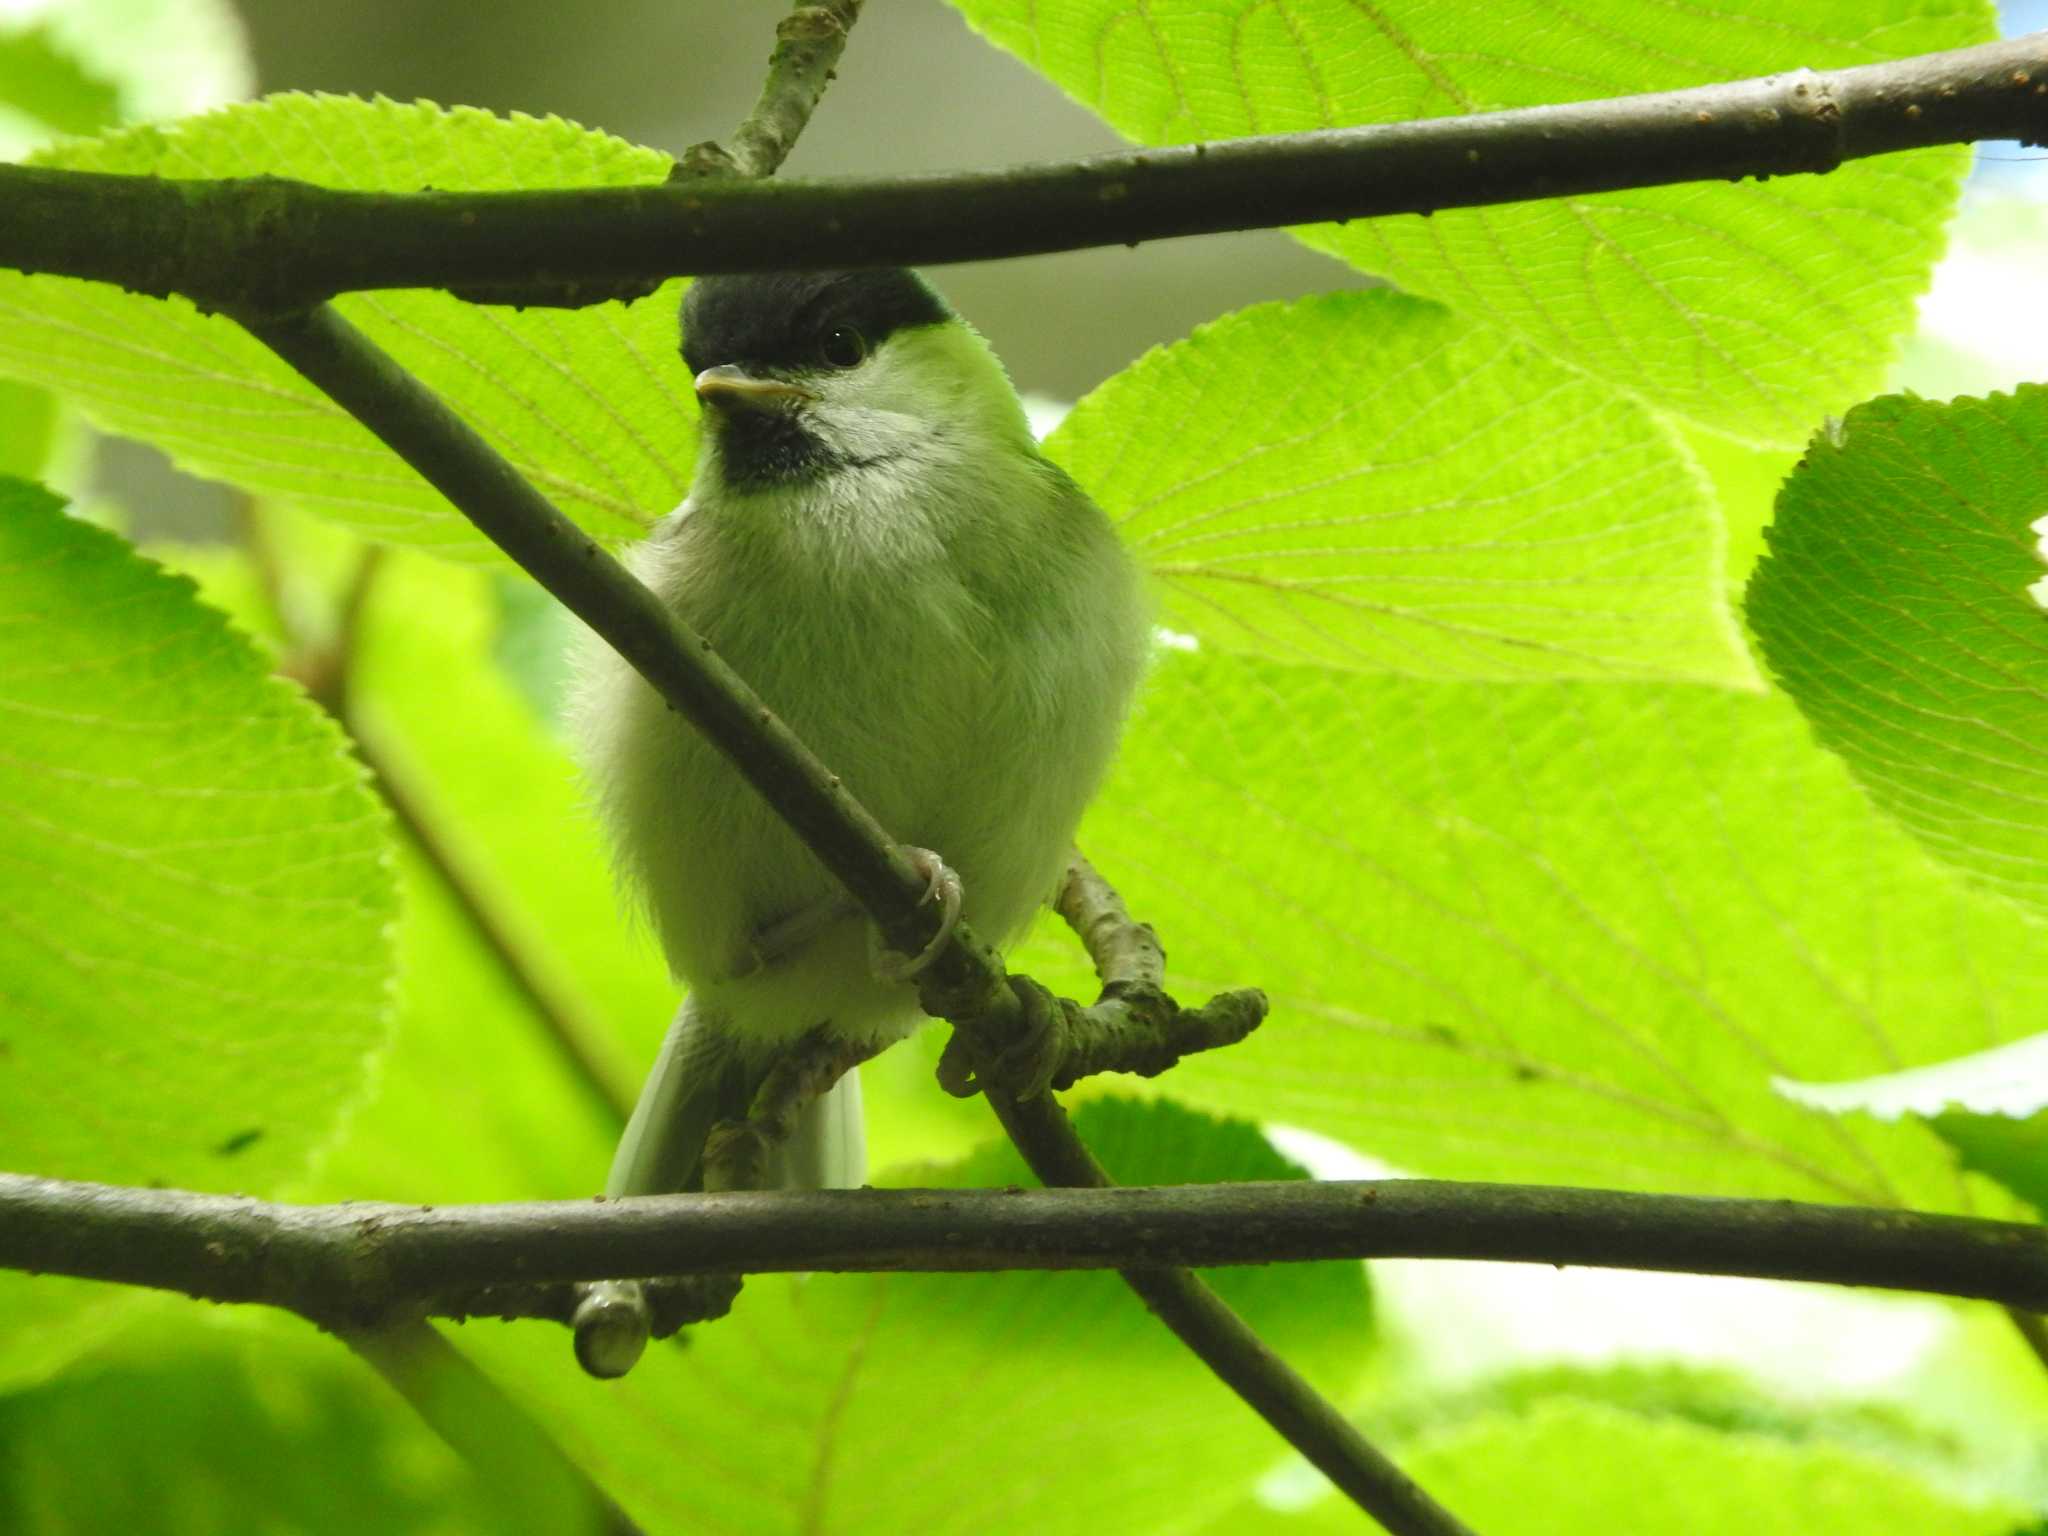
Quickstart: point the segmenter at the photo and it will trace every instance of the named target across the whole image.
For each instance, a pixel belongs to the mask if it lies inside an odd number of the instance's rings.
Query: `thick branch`
[[[0,266],[104,280],[148,294],[182,293],[205,307],[278,314],[353,289],[444,287],[472,292],[541,290],[565,304],[641,295],[674,273],[978,260],[1222,231],[1471,207],[1687,182],[1828,171],[1846,161],[1919,147],[1994,138],[2048,142],[2048,32],[1978,47],[1831,72],[1796,71],[1763,79],[1609,100],[1148,150],[986,172],[804,183],[721,178],[654,186],[533,192],[384,194],[336,191],[273,178],[188,182],[0,165]]]
[[[214,1301],[267,1303],[323,1320],[375,1321],[506,1282],[551,1285],[624,1273],[648,1276],[793,1272],[1061,1270],[1172,1264],[1215,1265],[1372,1258],[1502,1261],[1771,1278],[1925,1292],[2048,1311],[2048,1227],[1975,1218],[1776,1200],[1718,1199],[1559,1187],[1424,1180],[1266,1182],[1114,1189],[789,1191],[440,1207],[362,1203],[307,1205],[0,1174],[0,1267],[145,1286]]]

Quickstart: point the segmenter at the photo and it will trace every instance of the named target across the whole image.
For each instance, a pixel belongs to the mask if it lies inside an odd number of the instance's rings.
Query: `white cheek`
[[[813,432],[829,447],[856,461],[929,457],[941,433],[934,422],[955,419],[945,386],[934,389],[932,380],[913,381],[909,370],[886,349],[857,369],[833,375],[815,385],[821,398],[807,413]]]

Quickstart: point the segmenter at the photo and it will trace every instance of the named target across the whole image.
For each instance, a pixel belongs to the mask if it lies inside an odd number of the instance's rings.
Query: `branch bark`
[[[361,1203],[311,1205],[0,1174],[0,1267],[178,1291],[200,1300],[277,1305],[330,1325],[370,1327],[423,1308],[470,1316],[488,1312],[488,1288],[513,1283],[536,1288],[625,1273],[653,1277],[736,1273],[1051,1270],[1385,1258],[1522,1262],[1781,1279],[1938,1294],[2048,1310],[2048,1227],[1986,1219],[1779,1200],[1722,1199],[1544,1186],[1407,1179],[1354,1182],[1292,1181],[1109,1189],[774,1191],[442,1207]]]
[[[671,174],[671,181],[710,176],[761,178],[772,175],[791,151],[827,88],[864,0],[829,0],[811,5],[800,1],[780,23],[764,86],[755,106],[730,137],[730,147],[714,142],[699,143],[684,153]]]
[[[709,178],[658,186],[505,193],[378,194],[332,190],[274,178],[182,182],[14,165],[0,166],[0,266],[107,281],[153,296],[180,292],[205,308],[278,315],[351,290],[439,286],[504,301],[583,303],[640,296],[674,273],[960,262],[1232,230],[1419,213],[1697,181],[1826,172],[1847,161],[1919,147],[1996,138],[2048,142],[2048,32],[1977,47],[1830,72],[1807,71],[1636,97],[1137,151],[988,172],[812,182]]]

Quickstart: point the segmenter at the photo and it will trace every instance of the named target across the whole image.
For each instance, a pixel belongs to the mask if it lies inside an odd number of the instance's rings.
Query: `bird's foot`
[[[919,954],[909,957],[885,947],[877,934],[871,936],[871,967],[878,978],[886,982],[901,982],[913,980],[929,967],[949,938],[959,918],[964,890],[958,876],[932,850],[911,846],[904,849],[911,863],[927,878],[928,888],[921,902],[937,901],[941,909],[941,921],[936,933]]]
[[[986,1075],[1007,1087],[1017,1098],[1028,1100],[1047,1092],[1060,1072],[1067,1050],[1066,1011],[1061,999],[1030,978],[1013,975],[1007,979],[1020,1007],[1020,1027],[1013,1039],[988,1063]],[[969,1097],[984,1086],[974,1065],[973,1054],[964,1034],[957,1029],[945,1048],[936,1073],[941,1086],[955,1097]]]

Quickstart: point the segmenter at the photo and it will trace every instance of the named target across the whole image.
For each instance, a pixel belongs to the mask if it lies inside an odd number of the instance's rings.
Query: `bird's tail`
[[[703,1188],[702,1154],[707,1136],[716,1122],[744,1117],[771,1061],[750,1059],[725,1017],[686,998],[680,1007],[618,1145],[605,1191],[612,1196],[693,1191]],[[857,1188],[865,1178],[864,1130],[857,1074],[849,1072],[824,1096],[804,1107],[790,1138],[768,1165],[767,1188]]]

